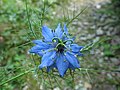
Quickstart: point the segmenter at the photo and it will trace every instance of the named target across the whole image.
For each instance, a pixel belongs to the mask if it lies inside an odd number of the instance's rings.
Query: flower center
[[[63,52],[65,47],[63,43],[58,43],[56,47],[57,48],[57,52],[58,52],[62,53]]]
[[[67,42],[64,42],[60,39],[56,37],[54,37],[52,41],[55,42],[57,42],[56,48],[58,53],[59,52],[62,53],[63,52],[65,48],[65,43]]]

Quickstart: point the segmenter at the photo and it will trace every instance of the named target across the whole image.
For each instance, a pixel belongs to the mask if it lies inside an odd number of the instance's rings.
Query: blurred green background
[[[47,0],[6,0],[0,0],[0,85],[0,89],[3,90],[52,90],[50,89],[57,90],[114,90],[120,90],[120,0]],[[74,83],[71,83],[73,79],[69,74],[69,70],[64,78],[59,77],[58,73],[56,72],[48,74],[38,69],[38,65],[40,64],[40,58],[36,55],[29,55],[28,50],[34,45],[30,42],[35,39],[41,39],[41,26],[46,25],[53,29],[55,29],[58,23],[68,22],[81,12],[86,6],[87,8],[85,11],[70,23],[68,27],[70,34],[76,37],[75,42],[80,45],[84,45],[92,43],[100,40],[101,42],[96,45],[90,50],[84,53],[84,56],[79,58],[81,64],[81,68],[83,68],[86,70],[79,71],[78,69],[74,74]],[[32,71],[25,73],[32,68],[36,68]],[[10,79],[14,79],[6,83],[3,83]],[[91,71],[85,69],[92,69]],[[21,75],[17,77],[17,75]],[[27,11],[26,9],[27,6]]]

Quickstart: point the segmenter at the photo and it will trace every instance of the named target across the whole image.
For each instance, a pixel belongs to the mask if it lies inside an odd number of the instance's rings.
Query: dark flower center
[[[60,39],[56,37],[55,37],[51,40],[58,45],[56,45],[57,52],[62,53],[65,49],[65,43],[67,42],[64,42]]]
[[[62,43],[58,43],[57,48],[57,52],[63,53],[61,52],[63,52],[65,47],[64,46]]]

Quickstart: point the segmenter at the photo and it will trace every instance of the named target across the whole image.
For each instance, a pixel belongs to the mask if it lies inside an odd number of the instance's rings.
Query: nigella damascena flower
[[[29,50],[30,53],[34,53],[37,54],[42,57],[41,64],[39,66],[40,69],[44,67],[48,68],[47,69],[47,71],[48,73],[51,69],[56,68],[61,76],[65,76],[64,75],[69,68],[73,70],[77,68],[80,68],[80,65],[78,60],[76,56],[82,56],[82,53],[81,55],[80,50],[84,47],[73,43],[75,41],[69,36],[68,31],[66,25],[64,25],[63,30],[60,25],[59,23],[57,27],[55,30],[52,30],[46,26],[43,26],[42,29],[42,34],[44,38],[43,40],[34,40],[33,43],[37,45],[33,47]]]

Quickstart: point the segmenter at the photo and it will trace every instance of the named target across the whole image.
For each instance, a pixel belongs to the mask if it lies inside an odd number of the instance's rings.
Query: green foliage
[[[119,8],[120,4],[120,0],[111,0],[112,10],[113,8],[114,15],[118,16],[120,19],[120,6]]]
[[[74,88],[76,84],[77,86],[79,83],[78,79],[82,82],[96,83],[107,82],[117,85],[118,85],[119,81],[118,77],[112,77],[110,73],[115,71],[112,69],[117,69],[117,66],[109,67],[108,63],[101,57],[97,56],[92,56],[90,52],[99,49],[103,51],[104,57],[110,58],[111,57],[119,57],[119,53],[120,47],[118,44],[113,44],[112,46],[109,42],[113,39],[110,37],[111,38],[105,37],[99,39],[99,40],[91,42],[90,45],[83,41],[83,45],[85,45],[85,48],[81,50],[86,56],[79,58],[80,62],[81,62],[81,66],[80,70],[75,70],[75,72],[68,71],[66,76],[62,79],[58,74],[56,70],[54,70],[48,74],[47,72],[46,74],[46,69],[40,70],[39,71],[38,66],[40,63],[40,57],[39,57],[35,55],[30,55],[29,56],[28,51],[32,45],[31,41],[35,39],[41,39],[41,27],[44,23],[51,27],[55,27],[58,23],[63,22],[61,23],[67,22],[71,24],[76,18],[78,18],[85,9],[83,9],[83,11],[78,11],[78,14],[74,13],[74,11],[73,10],[74,15],[73,16],[68,14],[67,10],[60,11],[59,12],[60,16],[54,15],[53,11],[54,12],[56,8],[65,9],[63,6],[68,3],[68,0],[14,0],[1,0],[0,3],[0,57],[0,88],[2,88],[2,90],[9,90],[18,89],[20,90],[24,88],[28,88],[28,90],[33,90],[33,87],[35,90],[39,90],[39,88],[47,90],[48,88],[52,89],[58,87],[62,90],[65,88]],[[112,0],[113,4],[108,8],[114,7],[117,8],[113,12],[105,9],[103,10],[102,11],[119,17],[120,13],[118,7],[119,9],[119,0]],[[100,75],[105,72],[104,76],[106,76],[101,79]],[[71,30],[72,27],[68,26],[69,29]],[[83,88],[83,84],[81,84],[81,88]],[[110,75],[109,76],[108,78],[106,74]],[[75,32],[71,31],[71,34]],[[70,17],[68,16],[72,16],[72,18]],[[85,54],[88,53],[90,54]],[[99,80],[100,82],[97,81]]]

